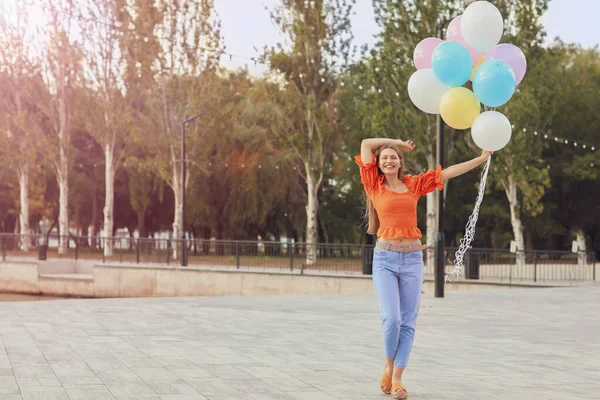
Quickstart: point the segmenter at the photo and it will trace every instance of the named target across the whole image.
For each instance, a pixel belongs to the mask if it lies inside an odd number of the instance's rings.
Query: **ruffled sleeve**
[[[373,154],[373,161],[367,164],[363,164],[362,159],[360,155],[355,155],[355,161],[360,168],[361,183],[362,183],[368,195],[377,189],[381,178],[380,178],[376,164],[376,158]]]
[[[435,170],[430,170],[417,176],[407,175],[406,178],[407,178],[405,182],[411,191],[418,194],[419,196],[423,196],[437,189],[442,190],[444,187],[444,183],[441,178],[442,168],[439,164]]]

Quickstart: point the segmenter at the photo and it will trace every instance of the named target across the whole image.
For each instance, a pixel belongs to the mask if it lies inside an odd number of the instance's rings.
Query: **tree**
[[[596,205],[600,190],[598,183],[600,176],[600,161],[598,149],[592,146],[598,144],[597,134],[600,124],[596,111],[600,105],[597,93],[600,89],[600,52],[596,49],[584,50],[579,47],[558,42],[552,47],[552,51],[562,55],[557,67],[560,71],[559,81],[548,82],[557,93],[557,99],[551,133],[544,152],[544,157],[548,162],[552,187],[544,197],[543,203],[553,207],[549,215],[555,228],[551,233],[555,238],[555,245],[570,248],[570,240],[577,239],[580,251],[586,251],[588,243],[593,243],[598,234],[598,223],[600,216]]]
[[[71,152],[70,156],[71,170],[69,181],[70,186],[69,199],[71,214],[70,222],[71,226],[81,230],[81,235],[91,235],[90,246],[95,249],[99,247],[98,238],[98,230],[100,226],[102,199],[105,197],[103,187],[104,172],[102,167],[104,159],[103,148],[86,128],[74,127],[71,137]],[[95,113],[98,109],[88,108],[90,91],[84,87],[76,90],[74,96],[77,100],[78,107],[74,110],[74,119],[81,121]]]
[[[1,113],[5,120],[5,135],[2,139],[4,145],[1,148],[10,166],[16,171],[19,184],[19,198],[20,210],[19,214],[20,232],[23,236],[31,234],[30,227],[30,203],[29,199],[30,171],[37,157],[36,136],[39,136],[39,125],[40,119],[34,104],[34,99],[36,88],[36,75],[39,69],[38,61],[32,55],[32,49],[26,44],[32,40],[27,30],[29,19],[25,8],[17,4],[14,9],[7,12],[14,11],[15,23],[10,25],[5,19],[0,20],[0,70],[2,74],[2,93],[0,107]],[[26,236],[21,239],[21,249],[26,252],[30,249],[31,240]]]
[[[499,110],[513,123],[513,135],[509,144],[494,156],[494,168],[490,177],[501,185],[508,199],[512,228],[518,251],[517,260],[520,265],[525,262],[525,244],[522,221],[522,213],[535,216],[543,210],[543,204],[539,202],[550,183],[547,168],[539,162],[542,152],[541,138],[533,134],[536,130],[543,131],[551,126],[556,97],[549,89],[548,82],[556,82],[558,70],[555,56],[541,47],[545,35],[539,20],[547,8],[548,1],[542,0],[513,1],[507,0],[496,4],[505,18],[505,33],[503,41],[516,45],[524,52],[528,63],[528,73],[511,100]]]
[[[37,93],[37,107],[43,112],[47,119],[47,127],[52,133],[53,137],[49,138],[53,144],[53,160],[59,191],[59,226],[60,236],[58,250],[59,254],[65,254],[67,250],[69,230],[69,164],[70,142],[72,126],[73,90],[80,76],[81,57],[81,51],[70,35],[74,29],[71,16],[77,12],[72,2],[66,1],[49,1],[48,7],[50,20],[47,26],[46,31],[49,42],[44,54],[43,78],[46,89]]]
[[[137,214],[137,229],[140,237],[148,237],[147,214],[158,186],[162,198],[162,181],[158,178],[153,156],[147,152],[146,132],[154,128],[146,116],[150,113],[148,103],[155,87],[155,79],[153,66],[158,58],[160,47],[159,39],[153,33],[156,27],[161,21],[162,15],[153,3],[142,0],[129,1],[119,0],[117,6],[121,12],[119,16],[119,21],[124,33],[118,37],[124,64],[123,81],[125,88],[124,107],[134,122],[128,126],[128,150],[123,163],[126,167],[129,184],[130,205]]]
[[[306,207],[306,242],[308,246],[306,254],[306,263],[310,265],[316,263],[318,231],[319,192],[331,153],[335,146],[339,127],[336,122],[337,116],[337,81],[336,76],[348,62],[351,36],[349,16],[354,2],[350,0],[326,1],[281,0],[274,20],[291,44],[288,50],[281,44],[266,53],[273,73],[277,73],[285,82],[282,87],[272,91],[273,101],[278,105],[275,109],[276,118],[271,130],[278,140],[281,147],[291,149],[297,156],[303,167],[302,176],[306,183],[307,202]]]
[[[121,165],[124,154],[124,150],[130,117],[124,98],[124,77],[126,64],[122,55],[121,36],[128,33],[126,27],[123,31],[116,28],[121,22],[122,9],[123,5],[120,0],[104,0],[90,3],[87,11],[90,15],[90,20],[96,20],[83,25],[86,44],[86,53],[85,62],[89,89],[80,103],[81,121],[103,150],[105,170],[104,238],[112,238],[114,226],[115,175]],[[111,256],[113,245],[112,240],[107,240],[104,246],[104,256]]]
[[[155,76],[154,96],[147,101],[147,126],[152,129],[146,136],[152,136],[150,146],[156,146],[150,150],[156,155],[156,172],[173,190],[175,201],[175,209],[173,225],[173,237],[179,239],[183,233],[182,208],[182,180],[180,154],[179,150],[181,125],[184,120],[201,111],[203,106],[210,104],[213,94],[209,89],[216,78],[215,72],[217,68],[221,50],[219,24],[215,19],[214,5],[212,0],[204,0],[200,2],[189,2],[161,0],[155,3],[155,8],[162,18],[154,30],[158,33],[159,53],[155,63],[157,70]],[[188,129],[189,137],[200,137],[198,123]],[[187,157],[195,153],[198,142],[191,141]],[[177,246],[173,247],[173,257],[177,258]],[[192,109],[189,104],[196,104],[199,108]]]

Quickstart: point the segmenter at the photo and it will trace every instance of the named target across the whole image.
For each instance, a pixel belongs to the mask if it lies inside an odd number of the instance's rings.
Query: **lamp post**
[[[445,248],[444,225],[444,197],[442,192],[437,191],[437,222],[436,249],[435,254],[436,264],[434,273],[435,279],[435,297],[444,298],[445,268]],[[444,122],[439,113],[437,116],[437,131],[436,135],[437,143],[436,147],[437,157],[437,164],[443,168],[445,164],[444,143]],[[451,21],[451,19],[443,22],[438,25],[438,34],[440,39],[444,40],[444,29]]]
[[[442,192],[438,191],[437,194],[437,224],[438,226],[436,238],[436,257],[435,280],[435,297],[444,298],[445,266],[444,219],[444,197]],[[437,161],[438,165],[444,166],[444,122],[439,114],[437,117]]]
[[[187,266],[187,250],[185,234],[186,221],[185,217],[186,201],[186,139],[185,128],[187,124],[204,115],[205,111],[203,111],[187,119],[182,122],[181,133],[181,194],[182,204],[181,217],[182,221],[181,228],[181,266]]]

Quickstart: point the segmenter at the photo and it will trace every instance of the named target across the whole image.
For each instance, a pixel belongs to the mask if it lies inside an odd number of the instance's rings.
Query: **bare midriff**
[[[404,245],[419,244],[421,243],[420,239],[416,238],[378,238],[378,241],[395,245],[404,246]]]

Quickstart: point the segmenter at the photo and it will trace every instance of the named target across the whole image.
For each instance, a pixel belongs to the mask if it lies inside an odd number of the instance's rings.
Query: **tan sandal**
[[[388,375],[386,371],[387,367],[384,370],[382,377],[380,381],[380,387],[383,393],[386,394],[390,394],[392,389],[391,390],[392,384],[392,380],[391,376]]]
[[[395,399],[406,399],[408,398],[408,394],[407,390],[402,383],[398,382],[394,382],[392,385],[392,391],[391,389],[392,398]]]

